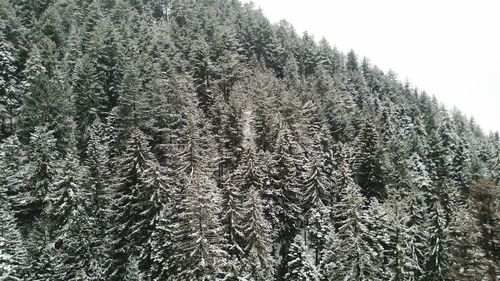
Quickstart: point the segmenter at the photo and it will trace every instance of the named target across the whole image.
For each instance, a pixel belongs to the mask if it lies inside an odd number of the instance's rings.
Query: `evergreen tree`
[[[431,206],[429,218],[427,225],[427,230],[429,234],[427,245],[426,260],[423,266],[424,275],[421,280],[438,280],[436,281],[448,280],[447,275],[448,277],[453,260],[451,250],[451,238],[449,235],[446,223],[445,213],[439,201],[435,200]]]
[[[364,57],[361,61],[353,50],[343,54],[323,39],[318,44],[308,32],[300,35],[285,20],[273,25],[255,5],[234,0],[208,1],[186,0],[0,0],[0,267],[0,279],[13,280],[318,280],[496,280],[498,268],[498,186],[500,179],[500,143],[498,133],[485,134],[477,123],[457,110],[447,110],[437,99],[398,79],[393,71],[385,73]]]
[[[480,233],[475,220],[470,209],[466,207],[461,207],[456,213],[449,227],[450,231],[449,231],[452,241],[451,249],[453,258],[453,263],[450,271],[448,277],[451,280],[485,280],[487,273],[487,266],[482,262],[484,253],[478,245],[478,241]]]
[[[110,180],[109,167],[108,146],[104,136],[104,125],[97,118],[89,129],[89,140],[86,153],[87,157],[85,161],[85,184],[88,188],[86,196],[89,200],[87,208],[89,209],[91,215],[96,221],[99,236],[104,243],[108,226],[111,198],[111,191],[109,187]]]
[[[378,134],[373,123],[371,121],[365,120],[362,124],[356,143],[357,151],[355,161],[355,178],[358,184],[361,188],[363,194],[369,198],[374,197],[378,199],[383,199],[386,195],[383,176],[384,174],[383,161],[383,157],[380,145]]]
[[[243,253],[243,249],[242,245],[244,236],[242,226],[243,208],[242,204],[243,198],[242,189],[237,180],[232,180],[235,182],[228,182],[224,184],[222,192],[222,222],[224,229],[225,235],[227,238],[229,247],[228,252],[234,256],[241,256]]]
[[[88,126],[93,122],[95,117],[100,110],[102,90],[95,75],[95,71],[94,67],[90,62],[88,56],[79,59],[75,66],[75,72],[73,80],[74,82],[73,89],[76,113],[77,134],[77,138],[80,150],[85,151],[86,147],[86,135]]]
[[[27,262],[27,254],[23,239],[20,232],[17,227],[12,211],[5,197],[5,190],[0,190],[0,249],[0,279],[9,281],[22,280],[26,277],[26,272],[29,265]]]
[[[28,280],[45,280],[49,279],[58,280],[64,280],[63,276],[64,272],[60,270],[58,265],[61,265],[61,257],[58,250],[55,248],[54,241],[53,223],[45,217],[41,217],[33,223],[32,231],[29,234],[26,240],[26,244],[28,255],[28,263],[30,264],[28,276],[29,276]]]
[[[324,244],[329,227],[331,226],[328,219],[330,215],[330,197],[333,183],[326,171],[327,167],[326,161],[318,157],[319,152],[313,152],[311,158],[312,164],[309,171],[310,175],[306,179],[304,186],[304,191],[302,203],[302,208],[304,216],[305,236],[305,242],[307,246],[310,243],[315,252],[314,254],[316,267],[319,264],[321,251]]]
[[[262,208],[262,201],[260,197],[259,191],[252,186],[247,190],[243,207],[245,211],[243,218],[243,223],[244,245],[245,257],[244,262],[250,262],[247,266],[249,269],[249,280],[268,280],[272,278],[274,273],[274,260],[272,259],[271,252],[270,227],[264,216]]]
[[[35,127],[40,126],[48,126],[55,129],[55,135],[60,135],[69,129],[64,127],[66,119],[66,112],[70,107],[62,85],[56,64],[56,47],[50,39],[42,38],[38,44],[33,47],[31,51],[22,74],[24,78],[21,82],[22,100],[23,105],[20,109],[20,138],[24,140],[29,139],[29,134],[35,131]]]
[[[98,248],[100,236],[98,234],[94,218],[87,213],[87,207],[89,204],[89,195],[84,192],[84,181],[83,177],[86,173],[78,161],[76,154],[76,141],[72,139],[64,160],[58,173],[51,192],[51,204],[47,211],[49,217],[54,224],[54,247],[58,250],[57,261],[57,268],[58,272],[64,280],[78,280],[82,274],[88,278],[93,277],[95,278],[102,277],[102,268],[99,267],[104,260],[103,255],[103,248]]]
[[[300,216],[301,210],[300,205],[300,175],[297,168],[300,164],[298,162],[299,148],[293,137],[291,130],[284,124],[278,136],[271,159],[269,193],[270,205],[268,208],[268,216],[276,236],[276,241],[282,244],[280,252],[282,259],[282,263],[278,274],[283,274],[286,270],[288,262],[286,258],[288,254],[288,248],[295,236],[300,222]]]
[[[308,254],[307,248],[301,236],[299,234],[294,240],[290,247],[288,261],[287,272],[284,277],[284,280],[296,281],[319,281],[318,275],[319,275],[313,263],[312,258]]]
[[[147,137],[137,128],[133,130],[127,145],[126,151],[118,160],[118,166],[120,168],[114,181],[113,219],[115,222],[112,230],[113,239],[112,243],[111,264],[108,269],[109,278],[116,280],[123,278],[129,257],[138,254],[150,237],[155,225],[161,207],[160,203],[163,195],[162,189],[164,188],[162,179],[161,170],[149,150],[149,146],[147,142]],[[145,259],[150,255],[147,253]]]
[[[13,203],[13,199],[23,190],[25,181],[24,167],[25,167],[27,159],[26,153],[16,134],[5,139],[0,145],[0,168],[3,172],[0,176],[0,188],[2,191],[2,197],[6,202]]]
[[[227,252],[223,249],[227,244],[226,240],[222,233],[222,228],[219,221],[220,209],[220,192],[209,175],[213,171],[208,158],[213,148],[212,142],[205,137],[202,130],[202,113],[197,109],[193,98],[189,95],[185,110],[186,114],[185,124],[179,142],[179,152],[177,158],[177,181],[180,185],[174,200],[175,204],[175,212],[170,220],[167,231],[171,231],[173,239],[170,249],[165,249],[170,253],[161,270],[167,279],[180,280],[211,280],[225,275],[225,269],[227,265]]]
[[[498,210],[499,194],[498,187],[491,180],[483,179],[473,184],[472,189],[472,198],[473,214],[478,224],[480,234],[478,243],[484,253],[488,268],[487,270],[490,280],[495,280],[495,272],[497,271],[498,263],[498,242],[500,235],[498,228],[499,214]]]
[[[53,188],[56,178],[58,166],[56,147],[56,141],[53,136],[53,132],[46,127],[37,127],[32,135],[30,144],[31,150],[28,157],[29,161],[24,172],[24,181],[22,185],[23,190],[16,199],[16,207],[17,215],[21,224],[24,228],[29,229],[35,219],[42,215],[50,203],[50,192]]]
[[[1,121],[0,130],[0,138],[4,138],[13,133],[17,122],[16,115],[17,115],[17,111],[20,105],[20,99],[18,90],[16,86],[17,82],[16,73],[17,69],[16,64],[16,55],[17,50],[14,48],[13,44],[5,39],[3,32],[0,31],[0,69],[2,69],[2,73],[0,76],[0,117]]]
[[[415,237],[416,226],[408,226],[411,216],[409,212],[407,203],[404,199],[395,197],[387,201],[385,205],[388,213],[388,223],[387,227],[388,241],[386,254],[388,258],[389,280],[419,280],[415,273],[420,271],[418,257],[414,252],[415,247],[418,247],[418,237]]]
[[[382,277],[382,271],[380,265],[382,253],[378,251],[378,245],[374,245],[372,240],[379,237],[373,237],[369,227],[371,218],[364,210],[365,200],[361,194],[359,186],[355,185],[350,185],[347,189],[342,192],[342,199],[334,205],[335,214],[335,218],[340,221],[340,225],[337,231],[329,235],[328,248],[324,249],[323,259],[321,265],[321,274],[327,280],[348,280],[352,279],[359,280],[375,280]]]

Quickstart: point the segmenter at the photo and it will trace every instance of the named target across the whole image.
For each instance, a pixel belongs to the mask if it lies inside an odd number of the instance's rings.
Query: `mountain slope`
[[[297,35],[289,23],[274,25],[250,5],[233,0],[46,0],[28,1],[0,0],[0,109],[1,119],[0,182],[3,220],[16,222],[19,229],[1,234],[2,250],[26,253],[26,259],[1,259],[1,276],[15,280],[217,280],[483,280],[494,280],[498,265],[498,203],[500,175],[500,142],[498,134],[484,135],[480,128],[458,111],[447,111],[436,99],[359,58],[353,51],[343,55],[324,40],[317,44],[309,34]]]

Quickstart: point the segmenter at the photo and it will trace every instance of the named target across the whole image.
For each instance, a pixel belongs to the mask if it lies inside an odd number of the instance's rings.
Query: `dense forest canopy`
[[[435,98],[398,79],[394,73],[386,73],[351,51],[344,55],[324,39],[318,42],[307,33],[299,35],[287,21],[272,25],[257,8],[235,0],[0,0],[0,280],[250,280],[392,280],[396,281],[497,280],[500,253],[499,244],[500,141],[498,133],[486,135],[475,122],[457,110],[446,110]]]

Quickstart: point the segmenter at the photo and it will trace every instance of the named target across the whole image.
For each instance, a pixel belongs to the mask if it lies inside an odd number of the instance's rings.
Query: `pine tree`
[[[136,209],[140,211],[143,221],[139,221],[134,228],[136,232],[143,232],[144,236],[139,238],[139,241],[143,240],[142,245],[143,245],[139,255],[139,269],[143,272],[149,272],[152,261],[153,250],[150,243],[151,235],[159,221],[160,217],[160,212],[164,205],[171,200],[170,188],[171,190],[170,182],[165,173],[165,169],[154,161],[150,167],[145,173],[142,178],[144,185],[142,191],[141,202],[137,203]]]
[[[267,210],[267,214],[274,231],[276,232],[276,241],[282,244],[280,252],[282,259],[282,263],[280,267],[280,275],[286,272],[288,248],[295,236],[299,226],[301,218],[300,198],[300,174],[297,168],[300,164],[298,162],[299,153],[299,148],[293,137],[291,130],[284,124],[278,136],[270,162],[271,168],[270,174],[269,195],[270,205]]]
[[[417,237],[414,236],[415,226],[408,226],[409,222],[411,218],[408,209],[407,201],[401,198],[393,197],[385,203],[386,208],[388,215],[388,221],[387,230],[388,238],[386,254],[388,258],[389,280],[419,280],[415,273],[420,270],[418,258],[414,253],[414,248],[418,246]]]
[[[427,230],[429,234],[427,245],[426,259],[423,268],[424,275],[421,280],[433,280],[440,281],[449,280],[447,279],[453,260],[451,250],[451,237],[449,236],[448,229],[446,225],[446,220],[445,213],[439,201],[435,199],[431,206],[429,218],[427,225]]]
[[[452,251],[453,263],[448,276],[449,280],[485,280],[487,273],[487,267],[483,261],[483,257],[484,253],[479,246],[478,242],[480,235],[477,222],[472,215],[474,213],[469,208],[462,206],[456,213],[449,227],[449,233],[452,240],[450,250]]]
[[[29,265],[27,262],[27,254],[23,239],[14,219],[12,210],[5,197],[5,190],[1,189],[0,192],[0,279],[10,281],[23,280],[26,276],[26,272]]]
[[[311,166],[309,168],[309,174],[306,178],[305,185],[304,199],[302,205],[307,218],[309,212],[329,205],[328,196],[330,193],[331,187],[331,183],[325,170],[325,162],[317,155],[318,151],[311,156],[312,160]]]
[[[243,208],[242,204],[243,196],[241,187],[237,181],[233,180],[235,182],[229,182],[225,183],[222,192],[222,222],[225,235],[228,241],[229,248],[228,250],[229,254],[240,257],[243,253],[243,249],[242,244],[244,235],[242,231],[242,225]]]
[[[279,88],[278,82],[274,76],[270,73],[262,71],[256,71],[249,79],[244,81],[241,85],[237,85],[237,89],[235,89],[238,98],[245,100],[244,96],[249,96],[254,106],[252,109],[254,129],[256,137],[255,142],[257,146],[257,150],[272,151],[275,140],[275,136],[277,125],[277,119],[274,113],[274,109],[277,92]]]
[[[326,162],[318,157],[319,152],[317,150],[312,152],[312,164],[304,185],[304,191],[302,203],[302,208],[304,216],[305,236],[305,242],[307,246],[310,243],[315,252],[314,254],[316,267],[318,265],[321,257],[320,256],[330,224],[328,219],[330,215],[330,198],[332,186],[332,181],[325,170],[327,169]]]
[[[86,150],[86,135],[88,128],[93,122],[98,113],[100,112],[102,100],[102,94],[103,90],[95,74],[96,71],[88,56],[85,56],[77,61],[75,67],[75,73],[73,79],[73,89],[76,114],[77,134],[78,146],[82,153]]]
[[[115,111],[116,125],[114,128],[116,131],[116,146],[118,150],[122,150],[126,145],[123,140],[128,138],[135,128],[139,128],[143,123],[143,117],[144,101],[141,97],[142,86],[142,82],[139,76],[138,66],[136,62],[130,62],[126,66],[122,83],[119,87],[119,93],[118,104]]]
[[[208,176],[205,170],[207,163],[202,150],[194,141],[201,136],[196,133],[194,120],[190,120],[186,129],[189,142],[185,151],[190,153],[189,158],[180,160],[197,161],[190,163],[186,163],[183,178],[184,188],[181,194],[177,215],[178,221],[175,226],[174,236],[176,236],[174,246],[171,265],[176,269],[173,274],[177,280],[209,280],[221,274],[226,253],[223,249],[225,241],[222,235],[218,217],[220,200],[219,193],[214,183]],[[192,144],[199,147],[190,147]]]
[[[356,143],[357,150],[355,161],[355,180],[362,189],[362,193],[369,198],[374,197],[380,200],[386,197],[386,192],[383,177],[384,173],[382,152],[380,146],[379,137],[374,125],[370,121],[367,120],[363,121]]]
[[[87,202],[87,207],[95,220],[98,228],[98,235],[104,244],[104,242],[108,226],[111,198],[111,191],[109,187],[110,181],[110,177],[109,168],[110,164],[108,155],[109,149],[103,132],[105,128],[103,124],[97,118],[91,126],[89,132],[89,140],[86,153],[87,157],[84,163],[86,173],[85,177],[86,179],[84,184],[88,187],[88,190],[86,196],[89,197],[89,202]]]
[[[245,211],[243,218],[244,249],[246,258],[243,260],[249,262],[249,279],[257,281],[260,280],[268,280],[273,277],[274,271],[274,262],[271,255],[270,227],[264,216],[262,208],[262,201],[258,190],[254,187],[250,187],[246,192],[245,201],[243,204],[243,208]]]
[[[283,280],[292,281],[319,281],[319,275],[311,257],[308,254],[307,248],[301,236],[302,235],[297,235],[290,247],[288,255],[288,262],[287,271],[285,275]]]
[[[28,276],[29,276],[28,280],[38,281],[50,279],[55,280],[63,280],[63,276],[61,276],[61,271],[57,268],[61,263],[61,259],[58,250],[56,250],[54,243],[54,231],[53,233],[54,226],[52,222],[45,217],[40,218],[35,220],[31,231],[26,239],[26,244],[28,255],[28,263],[30,264]]]
[[[45,212],[50,200],[50,192],[53,188],[56,179],[56,175],[58,167],[56,147],[56,141],[51,130],[46,127],[37,127],[32,135],[30,144],[31,150],[28,157],[29,161],[26,168],[24,181],[22,185],[23,190],[17,198],[16,209],[21,225],[25,228],[29,229],[33,221]]]
[[[74,137],[69,146],[65,156],[57,172],[49,194],[50,205],[48,209],[46,210],[57,226],[65,224],[67,219],[75,212],[78,207],[83,207],[83,202],[85,199],[83,192],[83,176],[85,172],[83,171],[77,158]]]
[[[136,128],[132,132],[124,154],[118,158],[118,165],[119,169],[114,180],[114,184],[113,215],[114,225],[111,231],[114,237],[112,244],[111,265],[108,269],[109,279],[118,280],[124,276],[127,261],[131,255],[136,255],[149,239],[154,228],[161,208],[160,204],[162,195],[163,183],[160,169],[149,149],[147,138],[140,130]],[[144,257],[148,258],[149,254]]]
[[[57,252],[57,256],[56,271],[61,275],[64,280],[78,280],[83,273],[86,277],[101,277],[102,269],[94,265],[104,262],[103,253],[103,248],[99,248],[99,241],[102,237],[98,236],[96,224],[94,217],[90,216],[86,209],[90,205],[89,194],[86,194],[83,176],[87,173],[82,167],[77,159],[76,150],[76,142],[74,138],[70,142],[65,158],[62,162],[51,191],[51,203],[46,212],[49,218],[54,225],[53,233],[54,237],[54,247]]]
[[[8,41],[4,38],[3,29],[0,33],[0,69],[2,69],[2,73],[0,76],[0,117],[1,121],[0,130],[0,140],[15,132],[14,131],[17,121],[16,117],[18,109],[20,105],[20,99],[17,87],[16,71],[17,71],[16,62],[17,51],[11,42]]]
[[[213,114],[214,116],[213,121],[215,133],[215,139],[219,156],[218,163],[218,168],[216,180],[219,187],[221,187],[225,181],[227,181],[229,174],[234,170],[241,155],[241,150],[240,148],[242,136],[240,125],[240,111],[236,108],[233,99],[225,101],[222,95],[218,95],[215,99]]]
[[[216,59],[213,66],[214,72],[214,80],[226,100],[232,91],[234,85],[243,75],[245,71],[243,62],[242,49],[240,44],[237,40],[235,32],[231,30],[224,30],[219,32],[221,33],[216,35],[218,40],[216,41],[214,50],[217,54],[215,55]]]
[[[64,127],[66,118],[67,111],[70,107],[68,100],[65,96],[56,63],[56,46],[50,39],[42,38],[37,45],[32,48],[24,69],[22,73],[24,79],[20,81],[22,94],[22,102],[23,106],[20,109],[20,137],[24,142],[29,138],[29,134],[35,131],[35,127],[40,126],[48,126],[54,129],[56,135],[60,135],[69,129]]]
[[[194,81],[198,95],[198,98],[200,102],[200,107],[206,115],[209,111],[209,110],[213,104],[214,98],[213,90],[211,87],[211,83],[213,75],[213,63],[210,58],[209,47],[206,42],[202,39],[197,39],[193,44],[190,55],[191,61]]]
[[[378,251],[378,245],[374,244],[372,240],[379,237],[373,237],[369,227],[372,219],[364,210],[365,200],[361,194],[359,186],[355,185],[350,185],[347,189],[342,192],[342,199],[334,205],[335,214],[335,218],[340,221],[340,225],[337,231],[329,236],[328,248],[325,249],[321,266],[321,273],[326,280],[375,280],[383,276],[380,276],[383,272],[380,267],[380,258],[382,253]]]
[[[227,265],[227,252],[224,250],[227,244],[219,219],[220,211],[220,193],[211,177],[210,171],[214,171],[208,156],[212,155],[213,147],[212,141],[206,138],[205,129],[202,125],[202,114],[198,108],[192,96],[188,93],[185,111],[185,122],[180,134],[176,158],[176,177],[174,181],[177,185],[173,206],[175,212],[161,212],[166,215],[172,214],[173,217],[162,217],[162,232],[172,237],[173,241],[166,241],[155,249],[156,253],[160,252],[168,253],[169,257],[161,257],[164,261],[159,271],[163,279],[182,280],[209,280],[224,276]]]
[[[26,153],[16,134],[5,139],[0,145],[0,168],[3,172],[0,175],[0,189],[2,189],[4,199],[12,203],[13,199],[23,190],[25,181],[24,167],[25,167],[27,159]]]
[[[411,239],[409,241],[409,245],[411,249],[411,257],[412,262],[416,262],[416,267],[409,274],[419,280],[422,275],[426,257],[428,233],[426,227],[427,214],[428,210],[423,193],[419,191],[415,191],[406,196],[408,207],[407,211],[408,213],[408,220],[406,226]]]

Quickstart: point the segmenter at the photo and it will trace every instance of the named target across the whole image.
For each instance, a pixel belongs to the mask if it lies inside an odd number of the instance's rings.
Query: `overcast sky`
[[[486,131],[493,130],[500,132],[500,0],[321,0],[253,0],[256,7],[261,7],[265,15],[274,23],[284,18],[291,23],[300,34],[307,30],[318,41],[323,37],[343,52],[353,49],[361,59],[364,56],[384,71],[393,70],[401,80],[408,80],[415,86],[435,96],[449,108],[454,106],[475,119]]]

